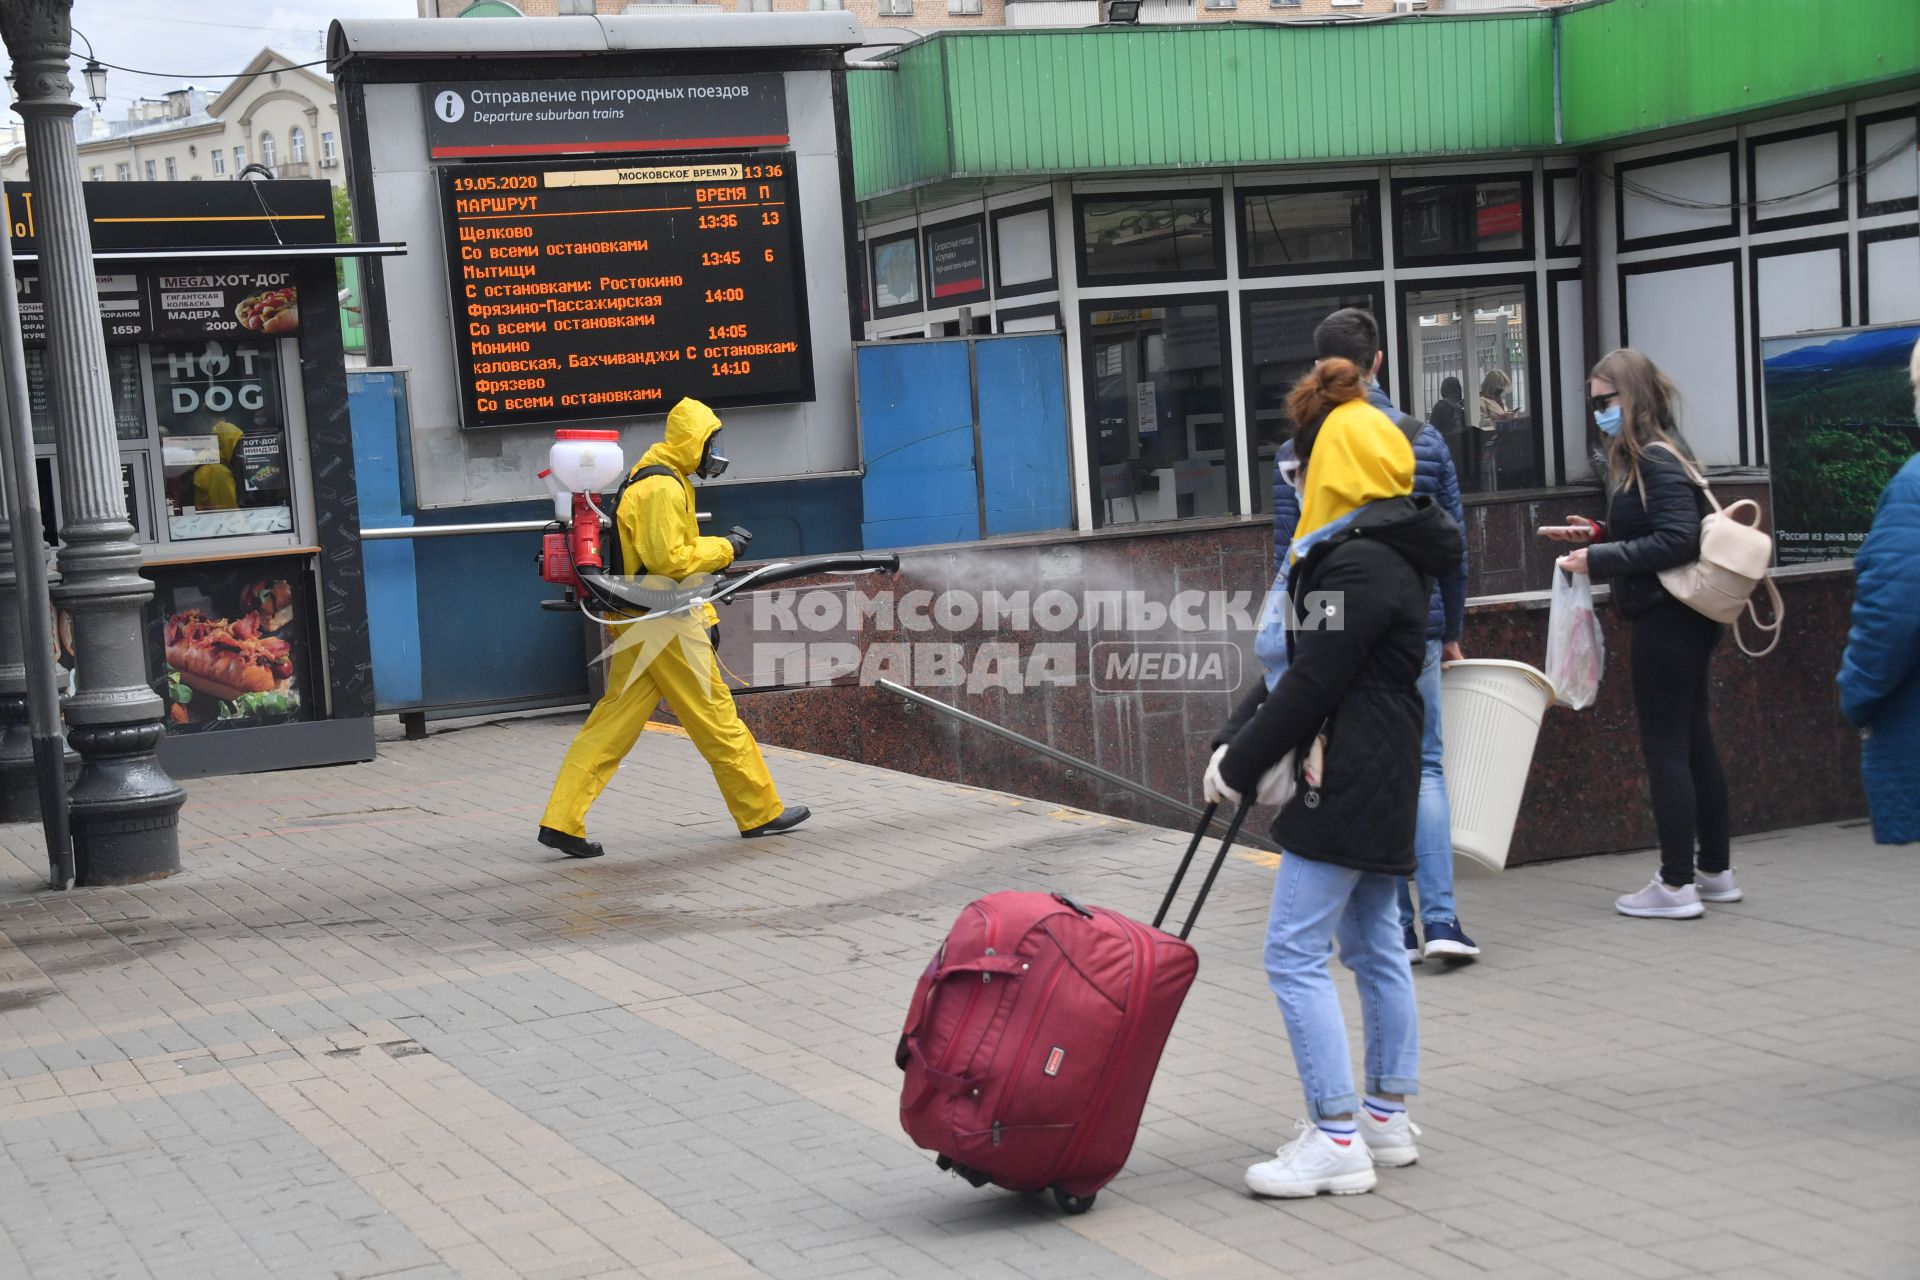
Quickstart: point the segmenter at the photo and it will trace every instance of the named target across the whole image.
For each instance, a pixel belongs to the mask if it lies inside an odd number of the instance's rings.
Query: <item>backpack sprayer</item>
[[[610,572],[605,547],[610,536],[617,553],[619,535],[614,526],[618,487],[627,474],[618,430],[563,429],[556,431],[547,469],[540,472],[555,502],[555,522],[543,535],[537,566],[543,581],[563,586],[562,599],[542,601],[541,608],[565,613],[577,609],[596,619],[608,614],[665,616],[685,612],[705,603],[720,603],[747,589],[817,574],[851,574],[898,570],[898,556],[891,553],[826,555],[774,562],[731,576],[701,574],[681,582],[646,575],[641,566],[624,566],[634,577]],[[615,496],[603,504],[601,496],[611,491]]]

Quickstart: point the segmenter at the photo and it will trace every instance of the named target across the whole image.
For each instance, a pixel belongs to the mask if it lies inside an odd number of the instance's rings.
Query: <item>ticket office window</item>
[[[306,455],[297,354],[292,341],[201,341],[107,348],[123,482],[137,542],[152,544],[155,558],[196,558],[299,546],[311,503],[293,461]],[[58,527],[57,454],[42,351],[29,351],[29,389],[44,492],[57,500],[43,503],[50,529]]]
[[[1096,519],[1103,525],[1232,514],[1236,505],[1232,409],[1224,392],[1226,316],[1224,299],[1157,299],[1102,300],[1083,304],[1091,454],[1100,487],[1095,495]]]
[[[1403,296],[1404,350],[1407,370],[1401,407],[1437,427],[1452,451],[1463,493],[1480,493],[1536,487],[1543,483],[1541,415],[1547,406],[1537,384],[1537,329],[1531,281],[1506,284],[1469,283],[1408,291]]]
[[[1276,455],[1295,430],[1285,400],[1293,384],[1316,363],[1312,332],[1330,314],[1345,307],[1361,307],[1378,316],[1383,314],[1383,291],[1378,284],[1251,293],[1242,295],[1244,362],[1247,391],[1254,511],[1271,512]]]

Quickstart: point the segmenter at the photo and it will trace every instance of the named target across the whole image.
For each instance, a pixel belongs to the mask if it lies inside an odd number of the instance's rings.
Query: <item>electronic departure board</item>
[[[536,164],[451,166],[440,170],[464,426],[498,427],[665,413],[683,395],[718,406],[812,400],[814,391],[791,152],[649,156],[622,161],[554,160]]]

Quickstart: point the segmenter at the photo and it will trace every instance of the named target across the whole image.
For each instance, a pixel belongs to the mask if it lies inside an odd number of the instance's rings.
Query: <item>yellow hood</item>
[[[218,443],[220,458],[223,464],[230,462],[238,443],[244,436],[244,430],[235,424],[223,419],[216,423],[214,430]]]
[[[696,470],[708,440],[723,426],[716,414],[702,402],[689,398],[684,398],[668,413],[664,440],[650,447],[633,469],[653,465],[667,465],[685,477]]]
[[[1412,447],[1406,436],[1389,418],[1363,400],[1352,400],[1333,409],[1315,437],[1306,472],[1300,519],[1294,533],[1294,543],[1370,502],[1407,495],[1411,492],[1415,463]]]

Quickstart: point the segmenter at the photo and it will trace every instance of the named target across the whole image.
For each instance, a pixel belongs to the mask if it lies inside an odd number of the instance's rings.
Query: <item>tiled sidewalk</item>
[[[1870,1277],[1920,1277],[1920,986],[1914,930],[1920,856],[1874,846],[1860,827],[1807,829],[1740,843],[1736,857],[1751,899],[1691,923],[1626,921],[1609,904],[1652,870],[1649,857],[1585,859],[1462,886],[1464,920],[1488,953],[1470,968],[1421,968],[1424,1158],[1367,1196],[1262,1204],[1241,1190],[1241,1169],[1288,1136],[1301,1107],[1281,1024],[1258,964],[1272,859],[1235,857],[1198,932],[1203,972],[1172,1039],[1131,1165],[1083,1218],[939,1174],[899,1131],[891,1050],[914,978],[959,908],[995,888],[1056,888],[1149,917],[1183,841],[1180,834],[820,758],[769,752],[782,793],[817,812],[793,837],[738,841],[691,744],[671,733],[647,733],[593,817],[610,856],[583,864],[553,857],[529,838],[574,718],[459,727],[418,743],[388,740],[372,766],[191,783],[183,876],[130,890],[45,891],[36,829],[0,828],[0,1277],[742,1276],[1195,1277]]]

